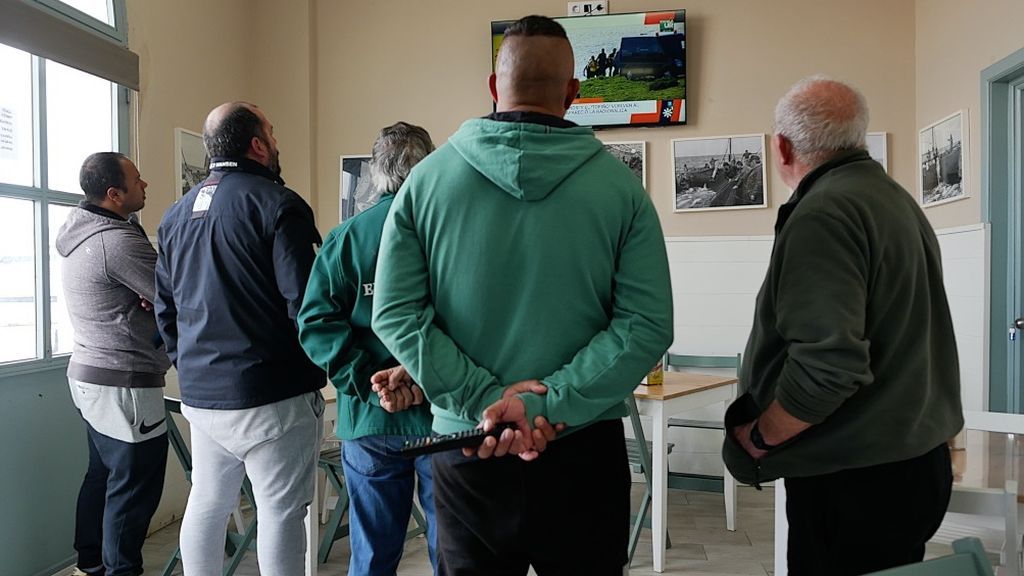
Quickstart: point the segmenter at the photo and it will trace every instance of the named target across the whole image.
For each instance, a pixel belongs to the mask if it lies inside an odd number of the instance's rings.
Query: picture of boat
[[[963,184],[963,147],[962,114],[957,113],[920,131],[920,153],[922,204],[927,206],[959,199],[966,197]]]
[[[720,138],[683,139],[673,140],[674,164],[675,202],[676,211],[704,209],[766,207],[764,152],[764,135]]]

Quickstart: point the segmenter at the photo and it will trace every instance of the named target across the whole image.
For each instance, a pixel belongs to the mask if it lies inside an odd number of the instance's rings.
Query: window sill
[[[0,379],[26,374],[50,371],[60,369],[66,369],[70,358],[68,354],[46,359],[38,359],[19,361],[14,361],[7,363],[0,364]]]

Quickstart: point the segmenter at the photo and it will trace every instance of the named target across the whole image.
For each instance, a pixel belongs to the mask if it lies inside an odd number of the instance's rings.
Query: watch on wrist
[[[751,427],[749,439],[754,446],[759,450],[768,451],[773,449],[777,446],[766,443],[758,427],[758,422],[755,421],[754,425]]]

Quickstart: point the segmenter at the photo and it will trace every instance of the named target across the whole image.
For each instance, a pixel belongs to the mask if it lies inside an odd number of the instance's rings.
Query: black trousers
[[[438,571],[443,576],[523,576],[531,565],[539,576],[584,575],[622,575],[627,559],[630,495],[630,477],[621,420],[599,422],[552,443],[534,462],[525,462],[513,456],[484,460],[463,456],[459,450],[435,454],[432,461],[438,541]]]
[[[151,519],[161,499],[168,449],[168,439],[166,434],[137,443],[124,442],[101,434],[86,423],[88,433],[89,465],[78,496],[74,547],[78,553],[77,567],[89,568],[101,565],[106,566],[106,576],[134,576],[143,573],[142,549]]]
[[[786,479],[786,506],[789,525],[788,566],[790,576],[853,576],[922,561],[926,543],[936,532],[945,514],[951,496],[952,474],[949,448],[944,444],[921,456],[908,460],[812,477]]]

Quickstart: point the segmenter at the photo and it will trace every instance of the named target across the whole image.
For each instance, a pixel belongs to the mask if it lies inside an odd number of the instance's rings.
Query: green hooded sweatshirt
[[[549,387],[546,395],[521,394],[531,422],[538,415],[573,428],[626,415],[624,401],[672,342],[672,299],[664,239],[656,212],[640,182],[621,162],[609,155],[587,127],[558,128],[532,123],[475,119],[467,121],[447,143],[416,166],[399,192],[385,224],[377,270],[373,328],[384,343],[410,371],[431,400],[435,431],[445,433],[472,428],[480,422],[482,411],[501,397],[503,387],[524,379],[539,379]]]
[[[387,194],[375,205],[338,226],[326,237],[314,263],[298,318],[300,343],[311,360],[325,371],[338,391],[338,411],[337,434],[343,440],[383,434],[424,436],[429,434],[431,418],[428,405],[423,404],[392,414],[380,407],[379,398],[371,389],[370,376],[377,371],[394,366],[398,363],[371,330],[370,323],[377,255],[384,221],[394,198],[394,194]]]

